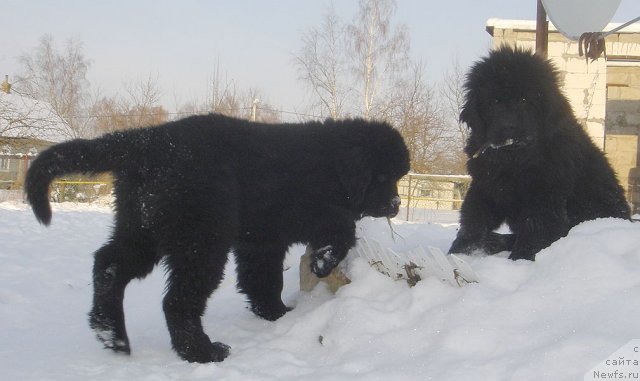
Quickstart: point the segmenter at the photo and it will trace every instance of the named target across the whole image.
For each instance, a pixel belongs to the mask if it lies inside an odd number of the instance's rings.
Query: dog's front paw
[[[334,251],[333,246],[329,245],[316,250],[313,254],[311,264],[311,271],[316,275],[321,278],[328,276],[333,269],[338,265],[339,261],[334,255]]]
[[[230,355],[231,347],[221,342],[203,342],[196,345],[187,346],[183,348],[175,348],[181,358],[189,362],[198,363],[220,362]]]
[[[293,308],[285,306],[281,301],[279,304],[280,305],[263,307],[255,305],[251,307],[252,312],[258,316],[266,320],[270,321],[274,321],[278,319],[284,315],[288,312]]]
[[[535,258],[536,254],[534,251],[533,253],[529,251],[519,250],[515,250],[510,254],[509,259],[516,261],[517,260],[523,259],[531,261],[535,261]]]

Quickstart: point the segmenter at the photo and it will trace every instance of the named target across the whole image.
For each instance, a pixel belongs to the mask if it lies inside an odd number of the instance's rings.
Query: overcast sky
[[[157,76],[163,95],[163,105],[173,112],[176,106],[195,99],[205,99],[208,81],[212,78],[216,64],[243,89],[251,87],[259,89],[270,104],[288,111],[302,111],[306,103],[306,91],[298,78],[292,56],[301,46],[301,34],[311,26],[319,26],[330,0],[113,0],[109,1],[65,0],[0,0],[0,12],[3,21],[0,36],[0,74],[14,76],[20,73],[17,57],[32,50],[44,34],[52,35],[57,46],[61,47],[71,36],[83,42],[86,56],[92,63],[88,75],[92,87],[110,95],[122,88],[122,83]],[[399,0],[394,21],[409,26],[412,56],[426,63],[429,80],[438,81],[455,56],[465,68],[473,61],[487,52],[491,38],[485,31],[486,20],[492,17],[507,19],[536,19],[536,0]],[[640,0],[623,0],[612,22],[625,22],[640,15]],[[351,21],[357,9],[358,0],[335,0],[334,5],[342,21]]]

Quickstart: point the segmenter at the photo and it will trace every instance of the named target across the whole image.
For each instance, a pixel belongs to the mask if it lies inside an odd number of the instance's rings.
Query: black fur
[[[387,124],[360,120],[330,121],[318,123],[267,125],[216,115],[192,117],[160,126],[109,134],[93,140],[75,140],[57,145],[41,153],[29,169],[26,182],[27,197],[39,222],[50,224],[51,211],[47,196],[48,184],[57,176],[71,172],[112,172],[115,179],[115,226],[111,239],[95,253],[93,307],[89,323],[105,346],[119,352],[130,353],[122,303],[125,288],[132,278],[144,278],[162,259],[168,271],[168,283],[163,305],[173,347],[183,359],[193,362],[221,361],[229,354],[229,347],[221,343],[211,343],[200,322],[207,300],[222,279],[228,252],[233,249],[237,263],[239,289],[246,295],[254,313],[267,320],[276,320],[289,310],[281,301],[283,260],[289,246],[296,242],[307,243],[317,250],[311,269],[320,277],[326,276],[344,257],[355,242],[355,221],[365,215],[380,217],[397,215],[399,205],[396,183],[409,169],[408,152],[400,134]]]
[[[470,159],[466,165],[473,181],[461,208],[460,229],[449,253],[470,253],[477,249],[490,253],[511,249],[510,258],[535,260],[536,253],[567,234],[570,228],[584,221],[604,217],[630,218],[630,211],[624,193],[603,153],[594,144],[577,121],[568,102],[559,89],[557,72],[549,62],[524,50],[502,47],[472,66],[465,83],[466,97],[460,117],[470,128],[470,135],[465,150]],[[514,236],[502,236],[492,232],[504,222],[508,224]]]

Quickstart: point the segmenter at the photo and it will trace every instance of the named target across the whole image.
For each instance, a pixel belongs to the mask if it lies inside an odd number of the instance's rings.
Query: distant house
[[[37,153],[51,145],[53,143],[31,138],[5,137],[0,136],[0,189],[13,189],[21,187],[25,174],[30,162],[37,154]]]
[[[67,139],[69,128],[68,124],[58,115],[50,104],[13,93],[6,75],[5,80],[0,86],[0,137],[0,189],[14,188],[21,185],[29,160],[45,148],[53,144]]]
[[[54,143],[60,142],[67,139],[71,135],[68,123],[61,117],[56,112],[49,103],[32,99],[15,93],[11,91],[11,86],[8,82],[8,76],[5,76],[5,80],[0,86],[2,90],[0,93],[0,136],[4,137],[31,138]]]

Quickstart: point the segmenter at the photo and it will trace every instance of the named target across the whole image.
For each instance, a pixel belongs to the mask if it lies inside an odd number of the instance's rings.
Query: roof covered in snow
[[[534,30],[536,29],[536,20],[516,20],[493,18],[489,18],[486,23],[486,29],[489,34],[493,35],[493,28],[503,29]],[[615,33],[640,33],[640,23],[634,23]],[[604,32],[612,30],[624,24],[621,23],[610,23],[604,28]],[[549,21],[549,31],[559,31],[551,21]]]
[[[0,92],[0,137],[34,138],[51,142],[60,142],[68,139],[69,135],[69,127],[62,117],[60,117],[49,103],[32,99],[18,94]]]

